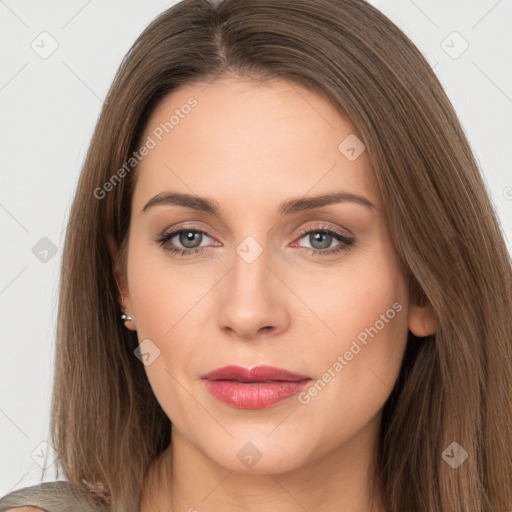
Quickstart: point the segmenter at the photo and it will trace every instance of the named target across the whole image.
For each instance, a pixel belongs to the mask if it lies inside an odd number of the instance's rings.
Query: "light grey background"
[[[44,1],[0,0],[0,110],[1,172],[0,200],[1,254],[0,277],[0,306],[2,326],[2,355],[0,362],[0,496],[15,489],[39,483],[44,453],[48,452],[51,463],[52,449],[47,446],[59,270],[67,216],[82,163],[101,105],[122,58],[138,35],[156,15],[174,3],[159,0],[102,2],[98,0]],[[374,4],[400,26],[422,51],[441,80],[459,115],[479,162],[511,250],[512,228],[512,20],[512,0],[372,0]],[[46,480],[52,480],[52,467]],[[46,55],[58,44],[53,54]],[[52,258],[51,247],[57,248]]]

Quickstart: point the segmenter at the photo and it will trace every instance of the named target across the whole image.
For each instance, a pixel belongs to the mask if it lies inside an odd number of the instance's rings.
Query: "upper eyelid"
[[[295,239],[305,237],[309,232],[322,231],[327,231],[348,239],[352,237],[352,234],[343,234],[340,229],[325,225],[310,225],[303,228],[299,229]],[[209,234],[209,232],[200,228],[196,225],[189,225],[191,226],[184,225],[164,232],[161,237],[169,239],[174,238],[178,234],[186,230],[198,232],[212,239],[216,240],[216,237]],[[321,224],[326,224],[325,221]],[[344,229],[348,231],[345,227]]]

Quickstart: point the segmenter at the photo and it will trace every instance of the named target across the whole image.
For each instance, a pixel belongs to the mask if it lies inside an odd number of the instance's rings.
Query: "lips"
[[[310,376],[293,372],[280,368],[268,366],[258,366],[250,368],[245,368],[238,366],[226,366],[200,375],[208,390],[215,398],[236,408],[247,409],[261,409],[271,406],[296,394],[311,380]]]
[[[257,382],[284,381],[295,382],[311,378],[306,375],[291,372],[280,368],[268,366],[257,366],[250,368],[245,368],[238,366],[228,366],[216,369],[200,376],[202,379],[213,380],[230,380],[242,382]]]

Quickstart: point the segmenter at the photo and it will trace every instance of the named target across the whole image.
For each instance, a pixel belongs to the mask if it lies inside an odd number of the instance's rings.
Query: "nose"
[[[253,340],[259,337],[273,337],[286,330],[289,326],[290,318],[287,302],[290,292],[276,273],[271,267],[272,263],[269,251],[264,251],[253,261],[247,260],[236,254],[233,261],[233,267],[224,279],[221,288],[218,313],[218,326],[231,336],[247,340]]]

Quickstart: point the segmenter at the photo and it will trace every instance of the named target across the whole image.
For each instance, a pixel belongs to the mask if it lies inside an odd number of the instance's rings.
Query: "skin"
[[[337,147],[354,129],[325,99],[299,85],[280,80],[261,84],[230,75],[209,85],[188,83],[164,98],[150,117],[142,140],[193,96],[199,104],[140,161],[133,198],[126,274],[120,265],[116,247],[112,248],[124,310],[133,318],[125,326],[137,332],[140,343],[148,337],[161,354],[145,368],[156,398],[172,422],[172,445],[149,467],[139,510],[214,511],[336,511],[365,512],[383,510],[370,489],[371,469],[383,407],[399,374],[409,328],[418,337],[435,332],[435,316],[430,306],[418,306],[408,294],[407,282],[400,268],[366,150],[351,162]],[[354,339],[397,302],[402,309],[305,405],[295,396],[263,410],[239,410],[220,402],[209,393],[199,375],[230,363],[246,367],[264,363],[308,375],[316,382],[349,349]],[[281,201],[342,190],[368,199],[374,209],[350,201],[282,216],[276,211]],[[205,232],[199,242],[209,250],[196,256],[175,256],[154,240],[182,226]],[[141,212],[151,198],[165,191],[184,192],[216,200],[224,211],[219,216],[176,205],[158,205]],[[311,255],[312,248],[325,251],[341,244],[334,236],[322,243],[312,237],[325,225],[355,239],[355,244],[340,253]],[[238,245],[251,235],[264,251],[250,264],[236,252]],[[236,454],[248,441],[257,447],[262,458],[252,467],[245,467]],[[193,248],[186,238],[175,236],[167,245]],[[173,468],[169,481],[156,475],[157,468]],[[303,227],[313,231],[312,235],[298,233]]]

